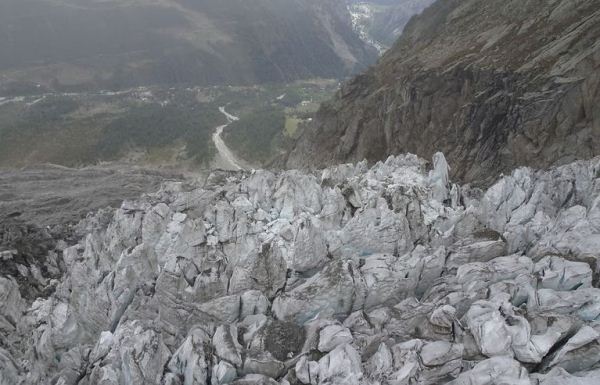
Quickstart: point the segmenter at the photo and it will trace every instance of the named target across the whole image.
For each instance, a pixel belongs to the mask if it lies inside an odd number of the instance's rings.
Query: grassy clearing
[[[286,116],[286,119],[284,131],[285,136],[289,138],[295,138],[298,132],[299,125],[303,120],[298,118],[294,116]]]

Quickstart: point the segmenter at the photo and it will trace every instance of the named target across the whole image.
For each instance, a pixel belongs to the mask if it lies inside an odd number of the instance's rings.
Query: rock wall
[[[365,163],[341,165],[311,174],[293,172],[212,173],[203,188],[188,189],[181,183],[168,183],[157,193],[90,216],[79,225],[88,234],[77,244],[64,250],[59,262],[64,271],[62,279],[45,282],[51,295],[31,299],[20,295],[21,278],[15,271],[0,278],[0,384],[313,384],[472,384],[596,384],[600,371],[600,290],[598,286],[600,238],[600,158],[577,162],[545,172],[522,168],[483,191],[450,183],[445,156],[436,153],[433,170],[426,170],[424,160],[412,155],[392,157],[369,168]]]
[[[490,184],[499,173],[509,173],[518,166],[544,168],[600,155],[600,145],[600,3],[593,0],[571,1],[440,0],[411,21],[400,38],[375,67],[346,84],[332,101],[324,105],[284,163],[288,168],[319,167],[342,162],[367,160],[373,162],[385,159],[388,155],[410,152],[429,159],[437,151],[444,151],[453,167],[452,174],[456,180]]]

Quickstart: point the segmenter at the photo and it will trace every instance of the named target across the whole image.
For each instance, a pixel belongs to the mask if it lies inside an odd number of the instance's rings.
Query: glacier
[[[374,384],[529,385],[596,385],[600,376],[600,158],[572,163],[543,171],[521,167],[486,189],[451,183],[444,155],[438,152],[431,163],[410,154],[393,156],[370,167],[366,162],[341,165],[318,171],[214,171],[201,184],[165,183],[160,191],[87,216],[77,227],[83,235],[76,243],[59,242],[46,270],[24,265],[14,276],[0,277],[0,384],[115,384],[217,385],[226,384],[333,385]],[[30,300],[20,289],[25,274],[47,288],[46,294]],[[45,270],[60,271],[60,278],[44,277]],[[0,255],[5,262],[15,254],[5,250]]]

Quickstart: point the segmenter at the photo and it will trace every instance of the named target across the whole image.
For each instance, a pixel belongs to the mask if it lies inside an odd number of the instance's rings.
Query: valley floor
[[[0,97],[0,169],[8,167],[18,168],[48,163],[77,167],[105,162],[118,162],[150,167],[169,166],[193,171],[212,168],[237,169],[265,163],[280,153],[285,145],[299,134],[301,124],[309,120],[321,101],[329,97],[337,88],[337,82],[332,80],[307,81],[288,84],[240,87],[180,87],[176,88],[142,87],[115,92],[105,91],[70,93],[50,93]],[[215,132],[216,127],[223,129],[222,135]],[[270,119],[274,115],[281,119]]]

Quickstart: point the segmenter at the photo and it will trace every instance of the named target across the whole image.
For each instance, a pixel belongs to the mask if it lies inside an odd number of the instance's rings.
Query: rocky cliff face
[[[535,0],[519,1],[489,0],[440,0],[408,24],[403,35],[374,68],[345,85],[335,99],[322,107],[314,123],[307,131],[287,160],[289,168],[321,166],[342,161],[381,160],[391,154],[411,152],[429,159],[436,150],[442,150],[453,164],[452,175],[464,181],[490,181],[500,172],[507,172],[520,165],[542,167],[597,155],[600,150],[600,3],[593,0]]]
[[[596,384],[600,371],[600,290],[598,286],[600,238],[600,158],[577,162],[544,172],[521,168],[484,191],[450,183],[445,157],[436,153],[431,171],[426,171],[424,160],[412,155],[391,157],[369,169],[365,163],[333,167],[318,173],[293,172],[212,173],[202,188],[186,188],[180,183],[168,183],[157,193],[90,216],[78,226],[87,236],[71,247],[62,246],[52,259],[53,277],[24,265],[0,278],[0,384],[308,384],[314,385],[383,384],[447,384],[458,385],[515,384]],[[24,275],[49,290],[34,300],[21,292]],[[19,250],[1,252],[2,261],[10,261]]]

